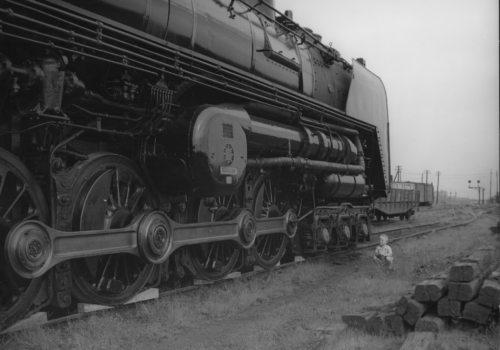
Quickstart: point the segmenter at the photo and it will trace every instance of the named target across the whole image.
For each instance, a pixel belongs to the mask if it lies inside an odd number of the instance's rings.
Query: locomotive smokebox
[[[169,156],[156,155],[147,157],[146,165],[151,174],[151,179],[159,191],[170,195],[185,194],[193,191],[203,197],[228,195],[234,192],[243,181],[247,163],[247,139],[244,131],[251,132],[251,121],[247,112],[239,106],[227,104],[215,106],[201,106],[194,110],[188,110],[174,123],[160,139],[161,148],[168,151]]]

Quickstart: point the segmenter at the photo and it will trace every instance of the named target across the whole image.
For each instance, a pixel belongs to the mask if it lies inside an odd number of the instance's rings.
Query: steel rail
[[[418,228],[429,226],[437,225],[445,221],[451,219],[449,218],[442,218],[444,219],[435,222],[427,223],[422,224],[413,226],[406,226],[395,228],[384,230],[379,231],[371,234],[372,236],[375,235],[379,235],[387,233],[389,233],[397,231],[409,230],[413,229]],[[453,208],[453,212],[451,218],[455,217],[455,213]]]

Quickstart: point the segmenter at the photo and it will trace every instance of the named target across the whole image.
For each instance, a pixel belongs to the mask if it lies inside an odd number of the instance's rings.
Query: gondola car
[[[382,219],[387,220],[388,218],[399,217],[400,220],[408,219],[415,214],[415,210],[418,210],[420,201],[420,192],[415,187],[414,183],[391,182],[387,197],[375,199],[373,206],[373,216],[379,221]]]
[[[413,184],[420,194],[420,201],[419,205],[422,206],[432,206],[434,202],[434,188],[432,182],[431,184],[414,182],[405,182],[409,184]]]

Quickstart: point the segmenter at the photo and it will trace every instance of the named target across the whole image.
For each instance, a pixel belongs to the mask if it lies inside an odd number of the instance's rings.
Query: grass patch
[[[35,329],[16,333],[0,339],[0,349],[149,349],[152,343],[159,344],[159,348],[170,348],[169,343],[181,339],[184,345],[176,348],[207,350],[216,349],[305,349],[322,335],[318,328],[339,323],[343,314],[360,311],[364,306],[393,301],[417,283],[434,273],[441,271],[466,254],[470,254],[479,247],[498,243],[496,238],[490,234],[488,228],[497,222],[492,218],[483,217],[471,226],[444,231],[421,238],[391,243],[395,258],[395,272],[391,274],[379,270],[371,261],[372,251],[367,251],[351,263],[347,259],[342,267],[327,262],[304,264],[273,273],[269,276],[258,277],[248,280],[244,278],[225,284],[181,295],[174,295],[164,299],[140,304],[134,307],[110,312],[99,312],[85,319],[55,327]],[[435,350],[459,349],[492,349],[492,344],[498,344],[498,330],[493,334],[472,328],[459,331],[453,330],[440,335]],[[405,338],[389,336],[374,336],[348,329],[336,335],[331,349],[399,349]],[[208,332],[212,337],[208,340],[202,331]],[[249,315],[245,320],[241,315]]]

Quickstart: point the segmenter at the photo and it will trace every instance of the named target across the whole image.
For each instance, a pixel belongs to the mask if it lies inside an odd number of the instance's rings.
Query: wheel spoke
[[[119,207],[118,203],[116,202],[112,193],[110,189],[110,192],[108,196],[108,210],[114,211],[115,210]]]
[[[268,193],[266,182],[265,181],[263,186],[264,188],[264,192],[263,201],[266,205],[269,202],[270,198],[269,194]]]
[[[255,213],[259,213],[261,217],[268,218],[272,216],[277,216],[282,215],[290,207],[285,197],[283,197],[284,193],[283,188],[277,185],[277,178],[272,175],[266,178],[258,178],[254,180],[254,187],[253,192],[254,203],[251,203]],[[265,268],[270,268],[276,265],[281,259],[286,249],[286,240],[282,234],[272,234],[263,236],[257,238],[255,244],[253,253],[257,264]]]
[[[0,199],[2,194],[4,185],[6,181],[7,173],[9,173],[9,171],[7,167],[3,168],[0,168]]]
[[[114,266],[113,273],[113,278],[114,280],[118,280],[118,269],[120,257],[120,254],[116,254],[118,255],[113,255],[113,262]]]
[[[124,262],[121,266],[123,266],[123,272],[125,277],[126,283],[127,286],[131,284],[130,281],[129,270],[128,266],[128,262],[126,258],[125,257],[123,258]]]
[[[26,190],[28,185],[24,184],[22,189],[19,193],[16,198],[12,203],[5,213],[3,214],[2,218],[6,218],[6,217],[11,210],[12,210],[15,205],[19,200]]]
[[[131,199],[133,202],[133,204],[130,211],[131,211],[132,215],[137,215],[137,213],[139,210],[138,205],[141,198],[144,192],[144,189],[142,188],[138,188]]]
[[[97,268],[95,275],[95,279],[96,285],[100,285],[105,277],[105,276],[110,264],[112,256],[110,255],[106,255],[108,256],[104,256],[100,259],[99,260]]]
[[[255,246],[257,250],[263,241],[264,243],[264,240],[262,236],[258,237],[256,240],[257,244]]]
[[[129,182],[127,184],[126,198],[125,200],[124,207],[127,207],[128,206],[130,191],[131,186],[132,182],[132,180],[129,180]]]
[[[263,249],[262,250],[262,256],[266,256],[266,249],[267,247],[267,252],[268,250],[269,252],[270,244],[268,244],[270,240],[270,236],[272,235],[266,235],[265,238],[265,244]],[[267,255],[269,254],[268,252]]]
[[[214,255],[214,261],[211,268],[214,269],[216,269],[216,264],[219,258],[219,243],[214,243],[214,244],[216,247],[216,251]]]
[[[119,173],[119,169],[117,168],[115,172],[116,176],[116,184],[117,202],[117,203],[120,208],[122,206],[121,199],[120,188]]]
[[[208,255],[204,265],[205,268],[208,268],[209,263],[211,254],[213,250],[213,248],[215,244],[216,243],[211,243],[213,244],[210,244],[209,254]]]
[[[40,217],[40,211],[38,208],[34,208],[30,206],[24,216],[20,217],[19,221],[30,220],[36,217]]]

